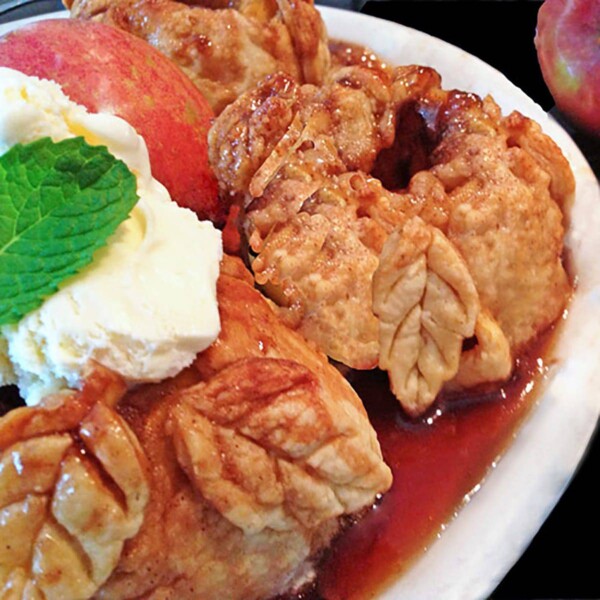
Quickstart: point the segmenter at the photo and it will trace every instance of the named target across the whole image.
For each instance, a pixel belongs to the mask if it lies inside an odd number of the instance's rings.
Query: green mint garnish
[[[105,146],[89,146],[82,137],[77,137],[54,143],[48,137],[29,144],[17,144],[0,157],[0,325],[14,323],[42,304],[45,298],[57,291],[59,284],[90,263],[95,251],[105,244],[107,239],[127,217],[138,200],[135,177],[124,163],[110,154]]]

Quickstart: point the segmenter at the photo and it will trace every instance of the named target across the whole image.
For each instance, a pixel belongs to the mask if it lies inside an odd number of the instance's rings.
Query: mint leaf
[[[17,144],[0,158],[0,325],[17,322],[25,315],[41,305],[44,299],[56,291],[60,283],[90,263],[95,251],[105,244],[107,239],[127,217],[138,200],[135,177],[124,163],[110,154],[105,146],[89,146],[82,137],[76,137],[56,143],[46,137],[30,144]]]

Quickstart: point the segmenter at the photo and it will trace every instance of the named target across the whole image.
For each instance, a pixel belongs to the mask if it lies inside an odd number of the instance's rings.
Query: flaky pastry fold
[[[128,600],[139,598],[194,600],[226,597],[241,600],[269,598],[303,584],[314,575],[313,559],[341,528],[339,517],[369,508],[391,485],[391,476],[361,401],[336,369],[297,334],[283,325],[265,299],[251,286],[252,279],[239,260],[225,258],[217,288],[223,329],[217,341],[176,378],[127,391],[119,377],[96,365],[81,390],[47,397],[39,407],[15,409],[0,420],[0,597],[8,599],[63,600],[99,599]]]
[[[127,424],[115,410],[115,405],[126,390],[117,376],[96,365],[88,375],[83,390],[50,396],[38,407],[17,409],[0,419],[0,566],[0,594],[1,598],[71,599],[92,597],[105,582],[118,564],[125,542],[139,531],[150,494],[146,460],[140,445]]]

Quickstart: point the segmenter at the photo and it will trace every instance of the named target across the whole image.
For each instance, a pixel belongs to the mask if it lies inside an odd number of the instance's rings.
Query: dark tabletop
[[[328,4],[344,4],[360,8],[362,12],[419,29],[454,44],[479,57],[498,69],[546,110],[550,111],[567,127],[599,176],[600,172],[600,140],[591,139],[569,126],[553,107],[553,101],[541,77],[533,43],[537,13],[541,0],[403,0],[371,1],[363,5],[362,0],[328,0]],[[586,458],[564,495],[528,549],[492,595],[493,600],[542,599],[600,599],[600,568],[596,546],[600,532],[598,512],[600,508],[600,442],[596,435]],[[0,22],[31,15],[31,6],[0,15]],[[61,6],[57,0],[38,0],[33,9],[57,10]]]

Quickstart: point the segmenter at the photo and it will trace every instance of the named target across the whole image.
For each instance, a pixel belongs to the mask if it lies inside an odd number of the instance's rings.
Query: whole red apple
[[[538,13],[537,31],[535,41],[539,61],[545,81],[559,109],[581,127],[600,137],[600,0],[545,0]]]
[[[169,191],[173,199],[180,205],[194,210],[200,217],[222,223],[227,208],[219,202],[216,179],[208,164],[207,133],[214,116],[206,100],[182,71],[147,43],[127,33],[100,23],[67,19],[53,19],[36,22],[0,37],[0,65],[16,69],[26,74],[57,81],[70,98],[94,112],[109,112],[126,120],[144,137],[149,151],[153,174]]]

